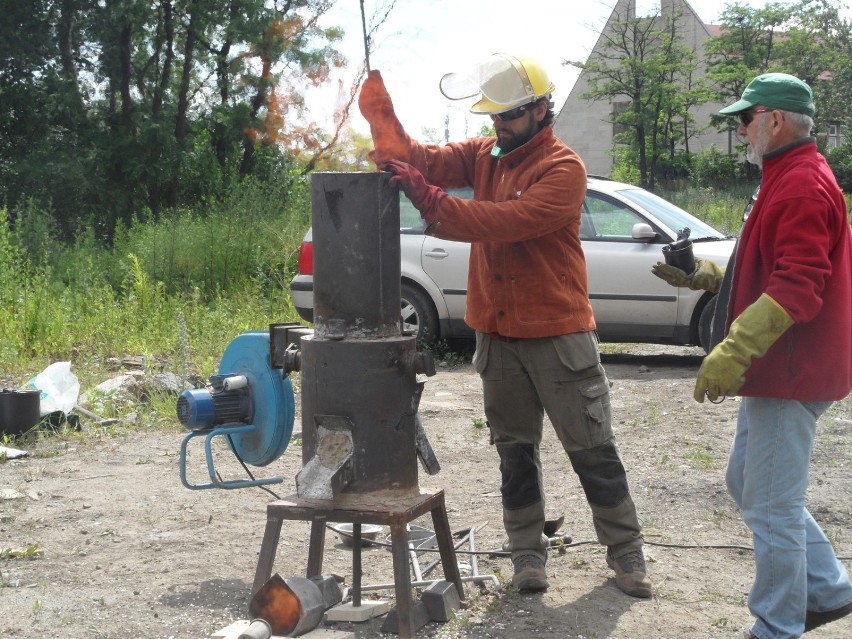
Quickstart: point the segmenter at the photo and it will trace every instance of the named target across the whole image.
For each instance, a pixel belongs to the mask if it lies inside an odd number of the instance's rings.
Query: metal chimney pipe
[[[344,337],[391,337],[400,335],[400,278],[399,199],[397,189],[389,187],[389,173],[316,173],[312,174],[314,289],[314,320],[316,336],[337,339]]]
[[[420,392],[416,376],[424,369],[421,355],[416,352],[415,337],[401,335],[400,304],[399,194],[390,184],[388,173],[316,173],[312,174],[314,266],[314,335],[301,338],[302,422],[303,467],[296,479],[298,495],[306,499],[338,500],[343,495],[383,492],[403,497],[419,494],[417,475],[416,415]]]

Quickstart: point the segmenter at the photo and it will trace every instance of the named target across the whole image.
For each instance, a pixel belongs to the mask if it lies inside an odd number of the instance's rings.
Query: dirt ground
[[[29,458],[0,463],[0,539],[0,574],[0,638],[206,638],[235,620],[244,619],[271,495],[258,489],[189,491],[179,482],[178,453],[184,430],[90,434],[79,440],[46,440]],[[750,535],[724,487],[724,470],[738,402],[696,404],[690,396],[701,353],[696,349],[639,345],[605,345],[604,363],[611,381],[616,433],[646,536],[646,555],[656,591],[653,600],[637,600],[618,592],[602,550],[594,540],[589,512],[577,480],[552,431],[547,430],[542,451],[549,516],[565,515],[563,531],[579,544],[551,554],[548,565],[551,588],[546,594],[522,596],[505,586],[512,573],[508,558],[479,556],[479,572],[498,576],[501,587],[467,585],[468,608],[446,624],[429,623],[417,637],[453,638],[666,639],[727,637],[750,622],[746,599],[753,571]],[[479,550],[497,550],[502,540],[497,456],[484,429],[480,381],[468,363],[444,366],[427,382],[421,406],[424,425],[443,469],[432,478],[421,471],[419,483],[424,490],[445,489],[452,530],[486,524],[475,536]],[[852,564],[852,401],[847,398],[821,419],[812,468],[809,508],[835,544],[848,569]],[[303,574],[308,556],[308,524],[297,522],[285,525],[274,568],[283,578]],[[282,475],[285,483],[271,487],[280,496],[293,494],[302,454],[296,441],[272,467],[255,469],[257,476]],[[374,546],[363,551],[365,585],[393,582],[391,556],[386,548]],[[323,570],[351,580],[351,552],[329,531]],[[850,639],[852,619],[846,619],[807,634],[814,639]],[[361,638],[382,637],[380,619],[359,625],[343,623],[332,626]],[[190,479],[203,482],[206,470],[200,451],[188,459]],[[237,476],[240,468],[224,454],[219,461],[223,475]],[[33,559],[15,557],[7,550],[35,548]],[[369,596],[392,597],[392,591],[379,591]],[[463,569],[471,559],[460,553]]]

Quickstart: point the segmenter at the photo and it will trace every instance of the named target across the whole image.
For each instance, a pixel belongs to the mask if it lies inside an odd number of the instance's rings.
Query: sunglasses
[[[755,115],[774,111],[776,109],[762,108],[756,108],[751,110],[739,113],[739,118],[741,123],[744,127],[748,127],[754,119]]]
[[[505,112],[497,114],[490,114],[492,121],[497,121],[506,122],[515,120],[523,116],[529,109],[535,105],[535,103],[521,106]]]

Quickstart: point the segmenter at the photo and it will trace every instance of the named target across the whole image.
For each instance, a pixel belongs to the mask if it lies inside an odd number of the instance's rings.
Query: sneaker
[[[805,632],[809,631],[826,624],[837,620],[852,613],[852,602],[833,610],[825,611],[807,611],[805,623]]]
[[[751,633],[750,629],[742,629],[737,634],[729,639],[759,639],[752,633]]]
[[[652,585],[647,573],[646,563],[641,549],[635,550],[614,558],[611,549],[607,552],[606,559],[607,565],[616,572],[616,583],[619,589],[628,595],[640,598],[650,598],[652,594]]]
[[[539,556],[531,554],[524,554],[513,558],[514,572],[512,583],[520,592],[533,592],[546,591],[549,586],[546,575],[544,562]]]

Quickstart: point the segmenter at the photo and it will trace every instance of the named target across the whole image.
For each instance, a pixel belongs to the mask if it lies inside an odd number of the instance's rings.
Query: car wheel
[[[705,305],[699,317],[698,332],[699,338],[699,342],[702,348],[708,353],[710,352],[711,330],[713,318],[715,312],[718,295],[714,295]]]
[[[402,284],[401,289],[401,307],[402,327],[405,334],[415,335],[419,344],[434,344],[439,337],[437,313],[431,301],[423,291],[408,284]]]

